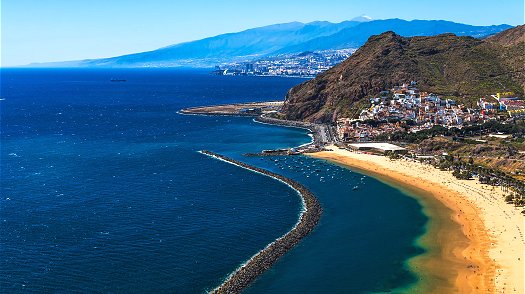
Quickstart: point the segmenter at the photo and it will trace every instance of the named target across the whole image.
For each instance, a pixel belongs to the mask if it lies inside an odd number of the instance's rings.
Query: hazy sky
[[[339,22],[364,14],[376,19],[401,18],[409,20],[416,19],[442,19],[476,25],[508,24],[515,25],[524,23],[524,0],[383,0],[209,0],[6,0],[1,0],[1,66],[9,66],[40,62],[71,60],[106,57],[151,50],[176,43],[193,40],[228,32],[233,32],[264,25],[295,21],[307,22],[317,20]]]

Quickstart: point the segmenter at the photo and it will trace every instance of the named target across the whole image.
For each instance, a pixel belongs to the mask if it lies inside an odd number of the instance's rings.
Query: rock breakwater
[[[282,256],[296,245],[315,228],[319,221],[322,213],[322,209],[316,197],[305,187],[299,183],[293,180],[261,168],[255,167],[210,151],[201,151],[201,153],[209,156],[276,179],[288,185],[298,192],[303,202],[303,210],[297,223],[290,231],[267,246],[256,254],[231,274],[227,278],[221,285],[211,291],[211,293],[239,293],[248,286],[258,277],[271,267]]]

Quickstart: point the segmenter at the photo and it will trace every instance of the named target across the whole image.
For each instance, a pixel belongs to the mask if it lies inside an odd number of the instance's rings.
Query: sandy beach
[[[429,283],[416,284],[412,292],[453,293],[525,293],[524,269],[525,241],[524,237],[525,219],[519,212],[524,208],[517,208],[504,202],[503,193],[499,188],[481,184],[476,180],[456,180],[449,171],[441,171],[429,165],[407,160],[391,160],[387,157],[353,152],[330,146],[332,150],[307,155],[358,169],[404,190],[418,199],[431,220],[427,226],[427,233],[418,242],[429,251],[409,261],[409,266]]]

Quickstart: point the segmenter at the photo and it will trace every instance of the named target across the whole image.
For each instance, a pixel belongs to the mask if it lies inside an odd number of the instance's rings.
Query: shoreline
[[[448,293],[452,292],[469,293],[524,293],[524,254],[525,242],[523,238],[524,219],[515,208],[503,202],[503,193],[498,189],[472,181],[456,180],[448,171],[441,171],[420,163],[401,160],[392,161],[385,157],[352,152],[331,146],[333,150],[307,154],[312,157],[327,160],[371,174],[382,181],[406,191],[420,202],[424,212],[429,218],[426,233],[418,239],[417,243],[428,251],[410,259],[406,264],[423,280],[408,288],[409,292],[422,293]]]
[[[320,145],[323,139],[322,133],[325,132],[320,125],[309,123],[294,121],[283,120],[274,118],[270,118],[265,116],[258,116],[252,120],[257,123],[275,126],[294,128],[300,129],[308,131],[308,135],[312,140],[308,143],[297,146],[297,148],[311,146]]]
[[[317,146],[325,145],[326,143],[335,141],[336,137],[328,125],[298,121],[287,120],[271,117],[263,110],[259,113],[243,113],[242,109],[253,107],[263,109],[267,108],[272,109],[282,106],[283,101],[268,101],[266,102],[253,102],[215,105],[209,106],[200,106],[181,109],[176,113],[184,115],[226,116],[247,117],[253,117],[253,121],[258,123],[285,127],[289,127],[307,130],[311,134],[312,140],[310,143],[301,145],[302,148],[310,145]]]
[[[296,245],[314,229],[318,223],[322,213],[322,209],[317,199],[306,187],[295,181],[264,169],[255,167],[219,154],[208,151],[200,151],[200,153],[211,157],[269,177],[279,181],[287,185],[297,192],[301,199],[302,203],[302,209],[297,223],[284,235],[269,244],[257,253],[235,270],[224,280],[222,284],[210,291],[210,293],[239,293],[247,287],[257,278],[270,268],[284,255]]]
[[[243,116],[256,117],[263,114],[263,110],[266,112],[270,111],[274,111],[282,106],[283,101],[263,101],[261,102],[255,102],[235,103],[214,105],[204,106],[198,106],[180,109],[178,112],[179,114],[194,115],[205,115],[228,116]]]
[[[425,233],[416,240],[417,245],[425,249],[425,253],[413,257],[406,261],[406,265],[421,279],[402,291],[412,293],[525,293],[524,273],[525,269],[525,220],[519,210],[504,202],[504,193],[495,187],[481,184],[475,180],[469,181],[455,179],[450,172],[437,170],[430,166],[405,160],[391,161],[386,157],[357,153],[344,150],[332,145],[326,147],[334,151],[323,151],[305,154],[312,157],[326,160],[357,169],[405,192],[419,202],[425,215],[429,218]],[[330,142],[333,135],[329,127],[316,124],[275,119],[263,115],[253,118],[255,122],[266,124],[305,129],[311,132],[312,142],[305,145],[315,145]]]

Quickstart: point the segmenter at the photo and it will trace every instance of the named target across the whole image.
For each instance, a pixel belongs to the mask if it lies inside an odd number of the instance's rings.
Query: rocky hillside
[[[488,41],[492,42],[497,43],[504,46],[510,46],[525,43],[525,35],[524,31],[525,29],[525,25],[521,25],[514,28],[508,29],[502,32],[492,36],[486,39]]]
[[[492,37],[482,40],[470,37],[461,37],[451,34],[444,34],[432,37],[402,37],[391,31],[370,37],[365,45],[343,63],[331,69],[312,80],[292,88],[287,95],[282,114],[288,119],[327,122],[334,121],[337,117],[353,115],[364,103],[364,99],[372,96],[399,83],[416,80],[421,90],[464,99],[476,99],[480,96],[501,91],[512,91],[523,94],[525,87],[524,38],[525,26],[519,26],[505,31]]]

